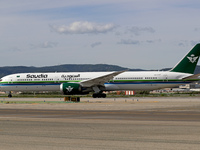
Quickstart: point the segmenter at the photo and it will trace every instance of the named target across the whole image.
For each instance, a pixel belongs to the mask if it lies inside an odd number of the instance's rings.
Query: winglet
[[[176,65],[169,71],[174,72],[188,73],[193,74],[196,67],[197,63],[199,59],[200,53],[200,43],[196,45],[195,45],[191,51]]]

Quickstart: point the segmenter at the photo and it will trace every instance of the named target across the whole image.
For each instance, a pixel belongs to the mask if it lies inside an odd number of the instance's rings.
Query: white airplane
[[[172,69],[168,71],[142,71],[138,72],[134,71],[128,71],[106,72],[74,72],[36,73],[19,73],[6,76],[0,79],[0,91],[9,91],[9,97],[12,97],[11,91],[60,91],[66,95],[70,95],[87,94],[90,92],[94,92],[93,97],[106,97],[106,94],[103,93],[103,91],[108,91],[131,90],[150,90],[166,88],[171,88],[176,87],[183,84],[187,84],[199,80],[198,76],[200,76],[200,74],[193,74],[200,55],[200,42],[176,65]]]

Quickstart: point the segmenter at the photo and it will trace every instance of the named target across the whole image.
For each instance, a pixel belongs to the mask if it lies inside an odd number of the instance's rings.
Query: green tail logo
[[[200,44],[196,44],[198,45],[195,45],[193,49],[174,67],[169,71],[174,72],[188,73],[193,74],[196,67],[197,63],[199,59],[200,53]]]

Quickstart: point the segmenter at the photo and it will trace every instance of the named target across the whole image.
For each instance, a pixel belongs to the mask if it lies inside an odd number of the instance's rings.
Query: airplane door
[[[12,84],[13,82],[12,78],[10,78],[9,84]]]
[[[59,77],[57,75],[55,78],[55,83],[59,83],[60,81],[59,82]]]
[[[166,74],[164,74],[164,81],[168,81],[168,75]]]

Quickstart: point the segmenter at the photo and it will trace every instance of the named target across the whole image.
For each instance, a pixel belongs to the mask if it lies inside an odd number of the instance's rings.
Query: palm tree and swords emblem
[[[191,63],[197,62],[196,61],[198,58],[198,56],[194,57],[196,56],[193,54],[191,54],[191,57],[187,56],[187,57]]]
[[[73,87],[69,86],[67,88],[66,86],[66,90],[69,92],[71,92],[73,89]]]

